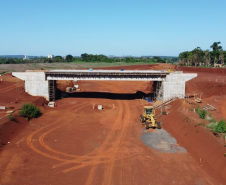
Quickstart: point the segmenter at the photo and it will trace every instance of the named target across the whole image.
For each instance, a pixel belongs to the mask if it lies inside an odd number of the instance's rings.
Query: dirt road
[[[141,137],[143,129],[139,121],[139,115],[142,110],[142,101],[136,100],[117,100],[86,98],[66,98],[57,102],[57,107],[52,109],[48,108],[40,118],[34,119],[8,144],[4,146],[4,150],[0,154],[0,184],[47,185],[75,184],[98,185],[131,185],[186,184],[201,184],[206,185],[211,184],[215,185],[220,183],[207,173],[200,164],[195,161],[189,153],[182,152],[174,153],[162,153],[147,146],[141,141]],[[121,93],[130,87],[129,83],[122,86],[110,83],[95,82],[95,92],[104,87],[113,93]],[[103,110],[92,109],[93,104],[103,106]],[[9,88],[5,87],[5,91],[9,90],[15,86],[10,86]],[[117,109],[113,109],[113,103]]]

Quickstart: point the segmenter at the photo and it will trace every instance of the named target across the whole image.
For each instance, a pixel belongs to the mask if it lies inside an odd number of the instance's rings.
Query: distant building
[[[23,59],[24,60],[25,60],[29,59],[27,54],[26,53]]]
[[[49,53],[48,58],[49,58],[53,59],[54,57],[54,55],[50,54]]]

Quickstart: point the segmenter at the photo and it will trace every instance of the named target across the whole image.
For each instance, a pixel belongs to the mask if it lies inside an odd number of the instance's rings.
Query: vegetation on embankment
[[[219,136],[221,135],[225,141],[226,138],[226,123],[224,119],[221,119],[221,120],[217,122],[214,118],[211,117],[211,113],[207,114],[209,113],[205,110],[200,109],[199,106],[196,106],[196,109],[195,109],[200,118],[209,121],[209,124],[205,126],[212,132],[214,132],[217,137],[221,137]]]
[[[189,118],[184,112],[179,109],[182,105],[182,102],[178,100],[171,103],[171,108],[173,111],[166,117],[164,121],[163,128],[167,130],[177,141],[180,146],[184,147],[193,158],[208,172],[217,178],[222,182],[226,182],[226,175],[225,177],[226,170],[225,165],[226,167],[226,159],[224,155],[226,152],[226,147],[224,147],[224,141],[220,138],[214,137],[212,132],[208,131],[208,128],[204,127],[206,124],[199,123],[197,119],[195,120]]]
[[[27,104],[23,104],[21,107],[21,111],[19,112],[19,116],[24,117],[28,120],[32,118],[34,118],[38,117],[41,113],[40,109],[38,108],[34,105],[30,103],[25,103]]]

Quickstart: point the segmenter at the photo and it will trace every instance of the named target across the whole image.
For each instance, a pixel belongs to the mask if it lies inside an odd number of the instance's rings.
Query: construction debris
[[[102,108],[103,110],[102,105],[98,105],[98,110],[102,110]]]
[[[193,101],[197,103],[202,103],[202,99],[201,98],[197,98]]]
[[[2,110],[5,110],[7,108],[4,106],[0,106],[1,111]]]
[[[55,107],[55,102],[49,102],[48,105],[50,107]]]
[[[168,114],[167,110],[165,106],[163,106],[162,110],[161,108],[162,115],[168,115]]]
[[[15,111],[8,111],[5,113],[10,114],[11,114]]]
[[[73,87],[67,87],[66,90],[66,92],[71,92],[77,88]]]
[[[212,111],[216,110],[216,108],[209,104],[208,104],[202,108],[207,111],[207,110],[211,110]]]

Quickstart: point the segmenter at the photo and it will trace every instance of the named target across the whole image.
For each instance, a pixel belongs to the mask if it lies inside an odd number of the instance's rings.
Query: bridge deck
[[[113,70],[91,70],[93,71],[87,70],[50,70],[44,73],[49,76],[50,75],[85,75],[137,75],[135,76],[140,75],[162,75],[164,76],[169,74],[169,72],[168,71],[164,71],[148,70]]]
[[[90,80],[138,80],[142,80],[147,81],[145,80],[158,81],[162,81],[162,79],[166,77],[169,73],[168,71],[145,70],[52,70],[45,72],[45,78],[48,80],[56,80],[65,79]]]
[[[44,73],[47,73],[45,74],[52,73],[130,73],[134,74],[139,73],[145,74],[143,73],[152,74],[169,74],[169,72],[168,71],[160,70],[50,70]]]

